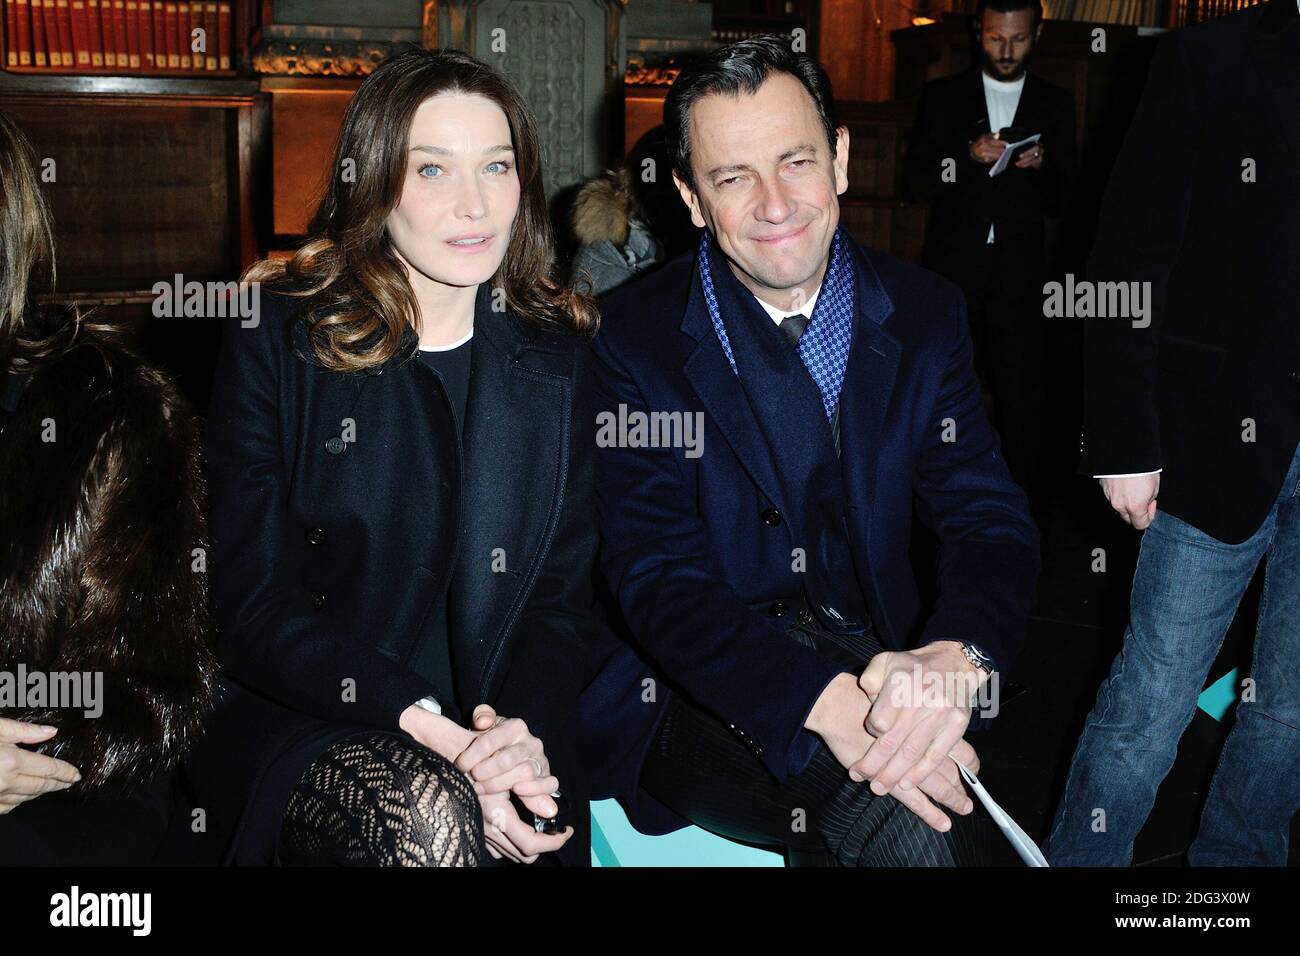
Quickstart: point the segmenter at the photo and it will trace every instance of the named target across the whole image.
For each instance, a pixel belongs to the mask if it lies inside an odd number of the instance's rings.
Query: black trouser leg
[[[972,866],[988,863],[988,828],[993,825],[980,805],[967,817],[948,812],[954,826],[946,833],[938,833],[891,796],[877,797],[866,783],[855,783],[826,747],[820,747],[806,770],[779,784],[753,753],[721,722],[675,696],[642,770],[641,785],[654,797],[696,825],[729,839],[787,850],[796,861],[846,866]]]
[[[1000,260],[993,246],[982,257],[988,270],[962,284],[967,301],[973,343],[975,367],[991,399],[990,417],[1001,441],[1004,458],[1014,479],[1026,492],[1037,513],[1043,496],[1042,461],[1044,452],[1046,339],[1041,294],[1030,273],[1011,271]]]
[[[821,744],[805,770],[779,783],[741,740],[719,720],[677,695],[669,702],[666,715],[643,767],[640,783],[654,797],[696,825],[732,840],[783,849],[795,864],[859,866],[967,866],[988,864],[993,823],[978,802],[969,817],[946,811],[954,826],[946,834],[936,831],[891,796],[877,797],[866,783],[855,783],[827,748]],[[795,625],[787,634],[858,673],[882,647],[872,634],[836,635],[811,622]]]

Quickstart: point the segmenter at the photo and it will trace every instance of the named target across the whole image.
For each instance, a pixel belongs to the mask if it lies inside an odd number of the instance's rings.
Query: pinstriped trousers
[[[874,795],[867,783],[855,783],[826,746],[820,744],[807,768],[779,783],[750,749],[722,722],[675,693],[644,763],[640,783],[652,796],[698,826],[723,837],[787,852],[792,864],[868,867],[923,866],[976,866],[989,864],[994,825],[978,801],[967,817],[944,808],[953,825],[946,834],[934,830],[894,797]],[[882,648],[872,635],[838,635],[822,629],[806,615],[788,632],[793,639],[812,645],[858,674]]]

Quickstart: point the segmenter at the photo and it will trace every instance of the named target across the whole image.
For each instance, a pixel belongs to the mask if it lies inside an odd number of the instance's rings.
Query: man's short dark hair
[[[975,22],[978,27],[982,25],[985,12],[989,10],[1000,13],[1013,13],[1025,10],[1032,11],[1034,15],[1034,25],[1041,23],[1044,15],[1041,0],[980,0],[975,16]]]
[[[812,98],[824,127],[832,155],[835,148],[837,127],[830,81],[822,67],[809,55],[792,51],[790,37],[768,34],[751,37],[716,49],[682,71],[668,92],[664,107],[665,137],[669,156],[679,177],[693,189],[695,185],[690,162],[689,118],[692,105],[703,96],[718,94],[736,96],[742,93],[753,95],[772,73],[786,73],[798,79]]]

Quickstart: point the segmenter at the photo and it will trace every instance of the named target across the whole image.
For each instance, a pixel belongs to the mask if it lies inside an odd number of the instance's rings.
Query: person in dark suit
[[[576,705],[590,636],[595,529],[591,522],[592,463],[586,338],[597,320],[595,304],[553,281],[535,123],[515,88],[498,72],[462,52],[411,50],[388,59],[363,82],[350,105],[337,146],[333,178],[306,244],[284,268],[265,262],[248,276],[273,283],[256,324],[227,327],[212,395],[207,438],[212,507],[214,609],[228,684],[205,749],[192,764],[201,804],[220,817],[230,862],[474,866],[495,859],[590,864],[585,788],[576,754]]]
[[[1114,283],[1147,302],[1144,311],[1085,320],[1086,393],[1081,472],[1095,477],[1118,516],[1143,532],[1124,642],[1082,731],[1046,849],[1053,865],[1127,865],[1235,612],[1261,560],[1267,558],[1251,672],[1213,778],[1189,861],[1194,865],[1287,865],[1290,822],[1300,806],[1300,533],[1300,179],[1300,11],[1295,0],[1275,0],[1162,38],[1152,61],[1148,83],[1112,174],[1088,271],[1094,283]]]
[[[722,47],[681,73],[666,99],[665,120],[677,187],[701,232],[698,250],[622,287],[603,301],[603,329],[595,341],[597,402],[596,487],[602,530],[601,570],[627,631],[583,696],[584,749],[596,793],[616,795],[643,832],[665,832],[691,822],[725,836],[788,850],[795,861],[850,865],[975,863],[986,858],[987,820],[963,790],[954,759],[975,769],[979,762],[964,736],[971,721],[971,692],[995,671],[1009,671],[1020,647],[1037,572],[1037,537],[1022,490],[1010,479],[981,403],[960,291],[936,275],[859,246],[839,225],[838,196],[847,188],[848,130],[835,124],[829,80],[814,59],[790,51],[788,39],[767,35]],[[907,556],[914,512],[936,531],[941,542],[940,603],[924,616]],[[946,680],[953,691],[924,704],[906,682]]]
[[[1040,507],[1046,356],[1041,289],[1045,276],[1045,218],[1063,214],[1076,163],[1075,109],[1071,94],[1028,71],[1043,26],[1040,0],[981,0],[976,17],[979,61],[972,69],[927,83],[921,98],[904,165],[904,189],[909,198],[930,205],[922,263],[960,285],[966,297],[975,345],[975,364],[993,401],[993,418],[1013,476],[1025,488],[1036,509]],[[1040,141],[1020,150],[1001,174],[988,175],[1009,144],[1039,133]]]

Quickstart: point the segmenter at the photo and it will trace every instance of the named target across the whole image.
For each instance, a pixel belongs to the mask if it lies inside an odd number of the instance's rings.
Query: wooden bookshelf
[[[231,70],[221,71],[0,69],[0,109],[22,129],[32,143],[41,167],[43,191],[53,213],[59,269],[57,300],[126,313],[139,312],[152,285],[178,273],[198,281],[232,279],[260,255],[269,218],[268,136],[269,102],[251,68],[249,54],[262,10],[257,0],[236,0],[232,14]]]
[[[87,96],[99,99],[112,96],[173,99],[177,97],[225,99],[251,95],[260,89],[256,78],[242,78],[232,72],[229,76],[183,74],[172,76],[161,73],[144,75],[50,74],[45,71],[7,71],[0,71],[0,94],[30,94],[51,97]]]
[[[5,9],[12,0],[0,0],[0,72],[18,75],[27,75],[52,78],[71,76],[165,78],[193,79],[232,78],[249,75],[249,51],[265,5],[261,0],[232,0],[230,49],[231,65],[229,69],[208,70],[159,68],[84,67],[8,65],[7,60],[11,41]]]

